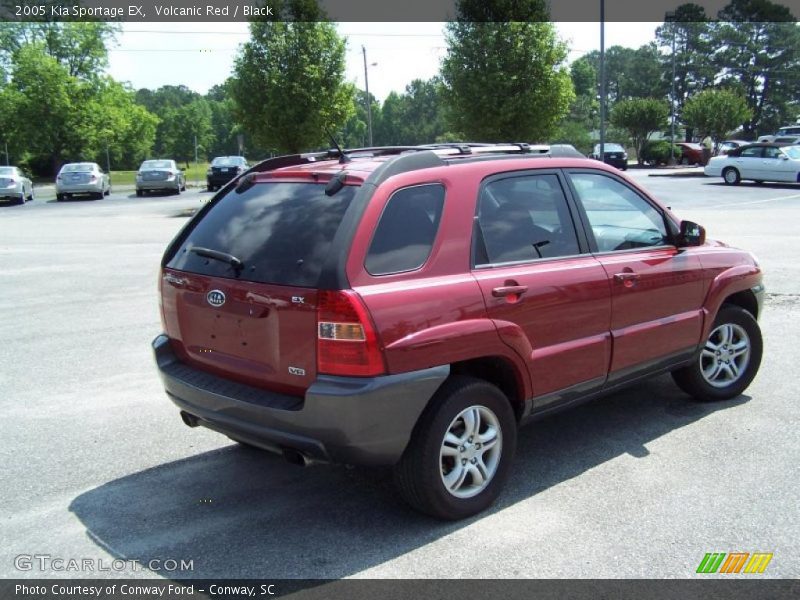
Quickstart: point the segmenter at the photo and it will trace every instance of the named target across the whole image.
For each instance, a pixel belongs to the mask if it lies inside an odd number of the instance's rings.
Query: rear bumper
[[[402,456],[417,420],[432,396],[449,374],[449,365],[407,373],[368,378],[337,377],[320,375],[302,398],[287,396],[230,381],[182,363],[174,353],[166,336],[161,334],[153,342],[155,358],[167,395],[184,412],[195,418],[198,424],[245,442],[273,451],[295,450],[312,459],[329,462],[365,465],[393,465]]]
[[[224,173],[209,175],[208,174],[206,178],[208,186],[221,186],[226,184],[239,175],[235,172],[230,173]]]
[[[136,181],[136,190],[140,191],[144,190],[148,191],[157,190],[177,190],[180,186],[180,180],[176,178],[173,180],[143,181]]]
[[[65,193],[72,194],[77,194],[100,193],[103,191],[103,185],[100,181],[96,183],[76,184],[58,184],[56,187],[56,193],[59,194]]]

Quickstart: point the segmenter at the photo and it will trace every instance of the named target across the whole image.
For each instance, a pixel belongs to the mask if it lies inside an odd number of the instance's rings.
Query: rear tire
[[[471,516],[484,510],[496,500],[509,474],[516,446],[517,423],[509,400],[497,387],[483,380],[462,376],[454,376],[447,380],[437,392],[419,419],[403,456],[395,468],[395,482],[402,497],[417,510],[440,519],[455,520]]]
[[[722,306],[712,326],[712,330],[701,351],[690,365],[672,373],[673,378],[679,387],[699,401],[715,401],[729,399],[740,395],[751,383],[758,371],[762,357],[763,343],[759,325],[751,314],[738,306],[726,304]]]
[[[741,181],[740,172],[735,168],[731,167],[727,167],[722,171],[722,175],[724,182],[728,185],[739,185]]]

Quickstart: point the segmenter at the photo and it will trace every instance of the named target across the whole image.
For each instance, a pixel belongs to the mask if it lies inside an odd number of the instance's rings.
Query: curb
[[[705,177],[703,170],[696,171],[682,171],[659,173],[651,173],[647,175],[650,177]]]

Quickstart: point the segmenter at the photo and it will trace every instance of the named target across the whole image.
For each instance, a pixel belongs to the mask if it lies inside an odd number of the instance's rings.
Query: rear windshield
[[[15,167],[6,167],[0,166],[0,175],[14,175],[15,173]]]
[[[604,143],[604,152],[623,152],[624,148],[621,145],[613,143]],[[595,145],[595,153],[599,153],[600,149],[600,145]]]
[[[89,172],[94,170],[94,163],[74,163],[72,164],[67,164],[62,168],[62,172]]]
[[[212,166],[239,166],[244,164],[245,162],[244,158],[240,157],[233,156],[229,157],[219,157],[215,158],[212,162]]]
[[[168,169],[172,167],[171,161],[167,160],[150,160],[142,163],[140,169]]]
[[[237,278],[237,273],[227,263],[203,257],[191,251],[192,247],[201,247],[233,255],[245,264],[238,278],[256,282],[305,287],[316,287],[324,262],[328,257],[331,242],[358,187],[346,186],[332,197],[325,196],[323,184],[309,183],[260,183],[239,194],[233,190],[216,203],[189,234],[167,266],[176,269],[216,277]]]

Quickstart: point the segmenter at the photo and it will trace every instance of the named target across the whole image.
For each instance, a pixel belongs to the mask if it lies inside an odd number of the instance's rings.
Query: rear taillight
[[[318,295],[317,320],[318,337],[317,342],[317,368],[319,373],[346,376],[372,376],[386,373],[383,356],[374,327],[365,307],[356,293],[351,291],[320,291]]]

